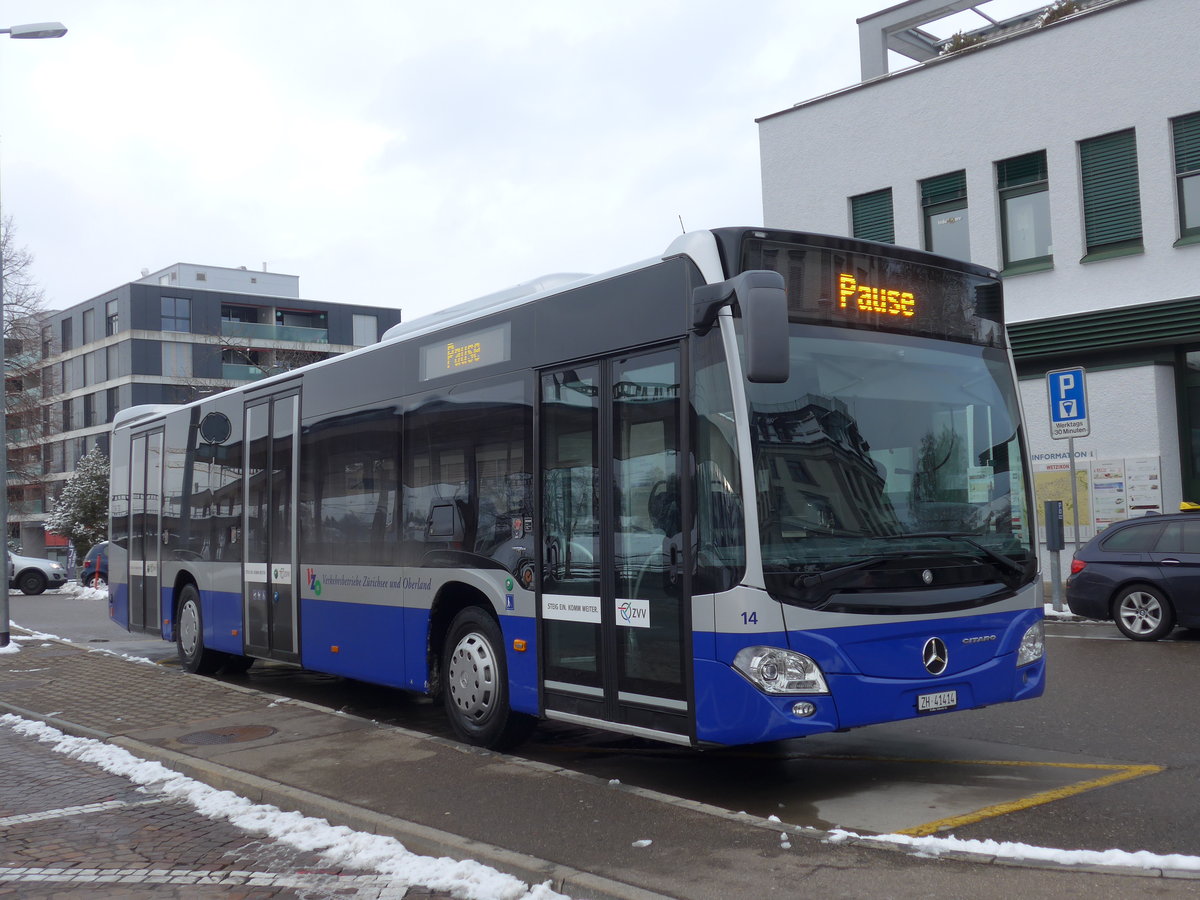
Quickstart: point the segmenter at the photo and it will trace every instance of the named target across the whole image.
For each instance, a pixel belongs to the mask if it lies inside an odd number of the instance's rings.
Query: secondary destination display
[[[473,332],[422,346],[420,352],[420,380],[424,381],[509,360],[511,356],[510,323],[504,323],[485,330]]]

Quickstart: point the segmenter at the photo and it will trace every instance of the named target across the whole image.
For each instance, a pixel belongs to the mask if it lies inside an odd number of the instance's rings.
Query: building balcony
[[[268,324],[223,320],[221,324],[221,335],[225,337],[241,338],[259,341],[279,341],[328,344],[328,329],[293,326],[281,326]]]
[[[261,368],[257,366],[240,364],[222,363],[222,378],[240,382],[253,381],[265,377],[267,373]]]
[[[46,513],[44,499],[12,500],[10,498],[8,506],[9,515],[12,520],[17,521],[36,515],[40,515]]]

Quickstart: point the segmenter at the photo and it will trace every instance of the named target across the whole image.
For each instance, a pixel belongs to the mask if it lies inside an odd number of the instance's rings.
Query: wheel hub
[[[180,631],[180,644],[185,653],[190,656],[195,651],[198,639],[199,625],[197,610],[192,603],[185,603],[180,613],[179,627]]]
[[[491,646],[481,634],[471,633],[463,636],[454,649],[450,659],[448,684],[452,701],[464,716],[477,723],[487,718],[493,708],[496,695],[496,668]]]

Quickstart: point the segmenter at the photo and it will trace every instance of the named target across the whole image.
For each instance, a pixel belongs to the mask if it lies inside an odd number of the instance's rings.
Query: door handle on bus
[[[1164,565],[1181,565],[1181,560],[1174,558],[1166,558],[1159,561],[1159,564]]]

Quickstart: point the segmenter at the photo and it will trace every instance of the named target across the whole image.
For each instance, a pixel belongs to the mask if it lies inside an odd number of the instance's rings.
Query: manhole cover
[[[183,736],[177,739],[183,743],[195,745],[213,745],[254,741],[268,737],[276,733],[277,729],[272,727],[259,725],[260,726],[230,726],[192,733]]]

